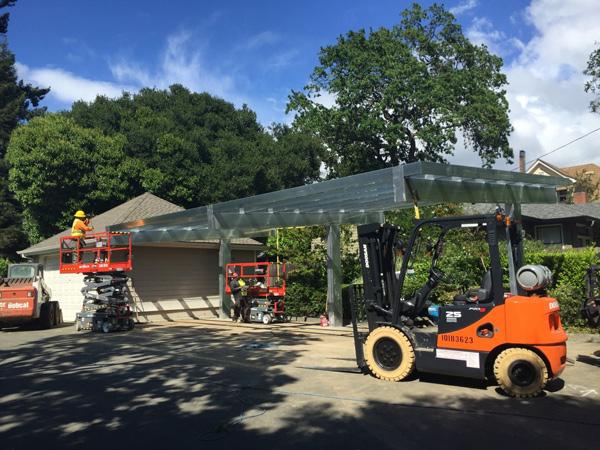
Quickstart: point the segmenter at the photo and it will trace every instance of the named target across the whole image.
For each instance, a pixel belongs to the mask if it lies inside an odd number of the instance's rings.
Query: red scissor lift
[[[77,314],[76,323],[77,330],[85,329],[107,332],[124,329],[131,330],[134,326],[127,286],[128,277],[125,273],[132,269],[132,245],[130,233],[110,232],[103,232],[88,235],[83,238],[68,236],[60,238],[60,258],[59,269],[61,274],[84,274],[83,302],[82,311]]]
[[[252,263],[232,263],[226,265],[226,274],[227,278],[226,289],[226,294],[231,294],[229,283],[232,273],[237,273],[240,279],[244,281],[245,285],[245,292],[250,302],[250,321],[268,324],[274,321],[285,321],[289,318],[285,315],[285,304],[287,269],[287,263],[261,262],[256,262]]]

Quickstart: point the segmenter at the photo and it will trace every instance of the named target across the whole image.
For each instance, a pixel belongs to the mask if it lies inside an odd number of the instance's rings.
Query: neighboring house
[[[184,318],[217,317],[220,311],[218,278],[219,270],[218,260],[219,240],[206,240],[202,241],[163,243],[133,245],[133,269],[130,273],[130,287],[135,309],[140,320],[147,320]],[[49,238],[18,253],[44,264],[46,281],[50,287],[54,298],[60,301],[64,321],[74,321],[76,312],[81,311],[83,279],[82,275],[59,274],[58,253],[59,237],[71,234],[69,229]],[[106,226],[180,211],[184,209],[149,193],[145,193],[93,218],[94,232],[106,231]],[[232,262],[255,261],[256,253],[263,248],[261,243],[251,239],[243,238],[231,240]]]
[[[526,171],[526,173],[539,175],[543,175],[561,177],[567,179],[573,184],[576,180],[577,175],[582,174],[590,176],[592,182],[596,183],[600,182],[600,166],[593,163],[579,165],[559,168],[538,158]],[[566,202],[568,199],[569,188],[566,186],[557,189],[559,201]],[[600,198],[600,192],[597,191],[595,197],[596,199]],[[580,203],[586,203],[585,198]],[[578,203],[578,199],[574,199],[575,203]]]
[[[589,176],[592,182],[599,185],[599,187],[596,191],[594,197],[596,200],[593,201],[600,201],[600,166],[593,163],[579,165],[566,167],[561,168],[561,171],[570,177],[575,178],[579,174],[583,174]]]
[[[522,217],[523,227],[527,235],[549,246],[558,246],[562,248],[575,247],[581,247],[600,244],[600,203],[568,204],[563,203],[551,204],[522,204]],[[494,212],[495,206],[487,204],[465,205],[465,212],[476,214]]]

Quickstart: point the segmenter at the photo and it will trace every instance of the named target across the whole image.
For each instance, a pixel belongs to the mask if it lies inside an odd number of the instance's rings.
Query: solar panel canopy
[[[538,203],[553,203],[557,201],[556,187],[567,184],[567,180],[561,178],[490,169],[426,162],[416,162],[383,169],[264,194],[190,209],[178,212],[112,226],[111,231],[132,231],[134,243],[163,242],[219,239],[266,234],[270,230],[278,228],[332,224],[357,224],[383,221],[383,212],[396,209],[444,202],[507,204]]]

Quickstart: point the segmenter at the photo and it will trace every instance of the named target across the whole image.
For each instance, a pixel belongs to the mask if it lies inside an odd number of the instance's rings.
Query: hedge
[[[290,274],[287,291],[286,308],[292,316],[317,316],[325,311],[327,278],[326,271],[326,252],[324,246],[314,246],[315,239],[326,240],[326,233],[323,227],[287,230],[280,239],[279,248],[283,255],[296,266],[296,270]],[[541,243],[533,240],[525,240],[525,255],[527,264],[542,264],[550,268],[553,274],[553,284],[548,290],[548,295],[557,298],[560,304],[563,324],[569,327],[578,327],[585,326],[585,321],[580,318],[580,307],[585,295],[585,287],[584,276],[590,265],[597,261],[596,251],[592,248],[551,251],[545,250]],[[430,296],[433,302],[444,304],[451,302],[455,294],[479,285],[484,274],[489,265],[488,249],[484,239],[475,231],[457,230],[456,234],[448,237],[439,265],[451,282],[441,283]],[[362,283],[356,248],[348,234],[342,235],[342,266],[344,283]],[[413,264],[413,270],[406,280],[404,290],[407,297],[422,286],[428,275],[431,256],[424,252]],[[502,266],[507,267],[506,245],[500,244]],[[505,269],[503,281],[507,290],[509,285],[508,274]],[[271,239],[271,252],[275,253]]]
[[[525,252],[525,263],[530,264],[541,264],[547,266],[553,273],[553,282],[547,293],[558,300],[561,308],[561,318],[564,325],[568,327],[586,327],[586,322],[580,317],[580,308],[585,295],[585,277],[587,269],[593,264],[598,262],[597,251],[593,248],[559,251],[545,251]],[[465,285],[475,286],[479,284],[485,270],[479,258],[462,254],[447,258],[439,264],[450,279],[460,278],[461,283],[441,283],[432,295],[431,301],[443,304],[451,302],[455,294],[463,289]],[[409,293],[421,287],[427,277],[429,269],[429,261],[417,261],[414,266],[414,274],[408,276],[405,285],[405,292]],[[508,274],[505,269],[504,278],[504,287],[508,289]],[[506,254],[502,255],[503,267],[507,267],[506,262]]]
[[[579,249],[581,250],[553,251],[532,253],[526,257],[527,262],[533,264],[541,264],[547,266],[553,272],[553,285],[548,291],[549,296],[554,297],[560,302],[562,324],[569,326],[586,326],[585,322],[580,316],[580,308],[585,295],[585,277],[587,269],[598,261],[596,249],[592,248]]]
[[[8,259],[4,258],[0,258],[0,278],[6,277],[7,276],[8,266],[10,263],[10,261]]]

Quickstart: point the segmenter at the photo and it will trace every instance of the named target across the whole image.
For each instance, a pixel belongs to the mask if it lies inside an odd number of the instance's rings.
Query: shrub
[[[7,276],[8,266],[10,263],[10,261],[8,259],[4,258],[0,258],[0,278],[6,277]]]
[[[558,300],[561,308],[561,319],[566,326],[579,326],[584,325],[584,321],[580,318],[580,308],[585,296],[585,275],[588,268],[597,261],[595,248],[586,248],[577,250],[537,252],[526,255],[526,262],[532,264],[541,264],[546,266],[553,272],[553,286],[548,290],[548,294]]]
[[[317,316],[325,312],[327,292],[326,247],[326,227],[311,227],[287,230],[280,234],[279,253],[297,268],[289,275],[286,302],[286,308],[292,316]],[[578,327],[585,324],[580,317],[580,307],[585,295],[585,274],[590,265],[597,261],[594,248],[562,251],[546,251],[541,243],[531,240],[524,240],[526,264],[542,264],[550,268],[553,274],[553,283],[547,295],[557,298],[560,304],[563,324],[568,327]],[[430,300],[443,304],[451,302],[455,294],[479,285],[489,262],[485,241],[475,231],[459,230],[455,235],[449,235],[439,265],[446,275],[450,282],[440,284],[432,294]],[[342,267],[344,283],[362,282],[356,244],[349,227],[342,227]],[[429,272],[430,256],[424,253],[414,261],[411,273],[407,275],[403,291],[406,298],[425,283]],[[502,266],[507,267],[506,247],[502,241],[500,245]],[[277,254],[275,238],[270,238],[268,244],[271,255]],[[503,282],[508,290],[508,274],[505,269]]]

